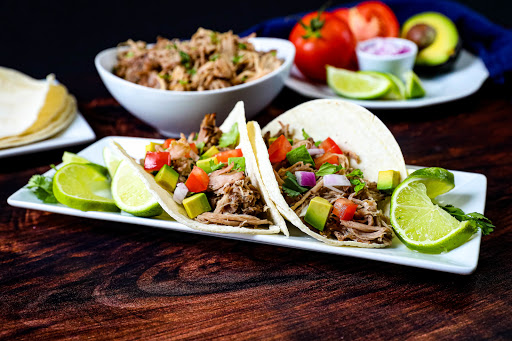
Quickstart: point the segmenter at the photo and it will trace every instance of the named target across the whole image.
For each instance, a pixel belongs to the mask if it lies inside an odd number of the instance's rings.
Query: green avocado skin
[[[426,75],[433,75],[450,71],[453,67],[460,53],[462,44],[455,24],[447,17],[441,13],[433,12],[425,12],[417,14],[410,18],[403,24],[401,36],[404,39],[407,35],[409,30],[416,25],[423,24],[430,26],[435,30],[436,34],[433,43],[418,52],[414,69],[416,73]]]

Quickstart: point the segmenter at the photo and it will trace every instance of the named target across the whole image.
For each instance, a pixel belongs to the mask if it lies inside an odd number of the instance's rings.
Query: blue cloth
[[[400,23],[417,13],[428,11],[434,11],[442,13],[449,17],[456,24],[463,43],[463,47],[477,55],[482,59],[486,66],[492,79],[497,83],[504,83],[506,74],[512,71],[512,32],[490,21],[482,15],[461,4],[449,1],[435,0],[383,0],[395,13]],[[290,31],[304,13],[297,14],[268,20],[254,26],[240,34],[243,36],[255,32],[260,36],[288,38]],[[355,6],[358,2],[353,2],[340,7],[348,7]]]

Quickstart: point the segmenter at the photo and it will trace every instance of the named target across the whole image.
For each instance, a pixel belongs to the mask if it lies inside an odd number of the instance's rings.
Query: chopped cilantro
[[[130,58],[134,56],[134,55],[133,51],[128,51],[125,56],[125,57]]]
[[[247,49],[247,45],[243,43],[238,43],[238,48],[242,50],[246,50]]]
[[[489,219],[483,215],[479,213],[474,212],[466,215],[461,209],[457,208],[452,205],[445,205],[447,206],[438,205],[443,209],[459,221],[470,221],[470,223],[475,229],[480,228],[483,235],[487,235],[494,231],[494,227],[495,227]]]
[[[346,176],[352,179],[349,180],[354,187],[354,190],[356,194],[365,187],[365,183],[362,179],[363,175],[362,171],[360,169],[356,169]]]
[[[168,74],[158,74],[159,77],[165,80],[170,80],[171,78],[172,77]]]
[[[58,202],[53,193],[53,179],[49,177],[46,177],[42,175],[33,175],[30,179],[27,185],[27,188],[31,189],[38,199],[39,199],[45,203],[56,203]]]
[[[224,132],[221,137],[219,141],[219,145],[218,146],[222,148],[226,148],[232,146],[234,147],[237,144],[239,135],[238,127],[238,123],[235,123],[228,132]]]
[[[203,152],[203,151],[205,144],[204,142],[196,142],[195,145],[196,143],[196,147],[198,150],[199,154],[202,154]],[[197,135],[198,137],[197,133],[194,137],[194,140],[197,140]]]
[[[246,81],[248,78],[247,76],[243,76],[241,80],[242,83]]]
[[[194,68],[187,70],[187,73],[192,76],[195,74],[196,74],[197,70]]]
[[[277,52],[275,51],[270,51],[270,53],[272,56],[276,56],[277,54]]]
[[[317,170],[316,175],[317,176],[322,176],[332,174],[334,174],[338,172],[342,169],[344,169],[344,167],[340,165],[334,165],[328,162],[322,164],[320,168]]]
[[[238,64],[241,59],[244,56],[242,55],[237,55],[233,57],[232,60],[232,61],[234,64]]]
[[[212,32],[210,35],[212,45],[213,44],[217,44],[219,41],[217,36],[217,32]]]
[[[180,80],[179,79],[179,83],[183,85],[184,85],[188,84],[188,80],[182,80],[184,79]]]
[[[211,56],[210,56],[209,60],[211,61],[215,61],[219,58],[219,54],[215,54]]]
[[[180,50],[179,52],[181,59],[181,64],[185,66],[188,69],[192,68],[191,67],[191,59],[190,55],[185,52]]]
[[[282,186],[283,191],[288,195],[292,197],[298,196],[300,194],[304,193],[308,191],[308,188],[303,187],[298,184],[297,180],[295,175],[288,171],[287,173],[286,171],[286,178],[284,179],[284,183]]]
[[[306,133],[305,129],[303,127],[302,132],[302,134],[304,138],[305,139],[311,138],[310,137],[310,135]]]
[[[226,165],[222,163],[216,164],[215,164],[214,160],[210,160],[209,163],[209,167],[210,165],[211,172],[221,169]]]
[[[363,176],[363,174],[361,170],[359,169],[355,169],[355,170],[351,172],[351,173],[346,176],[351,177],[355,177],[362,178]]]

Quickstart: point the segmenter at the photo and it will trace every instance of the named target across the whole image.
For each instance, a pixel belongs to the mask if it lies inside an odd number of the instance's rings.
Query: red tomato
[[[190,146],[192,151],[196,154],[198,155],[199,153],[195,143],[189,143]]]
[[[292,146],[288,140],[284,135],[282,135],[274,141],[269,147],[268,151],[269,155],[269,159],[271,163],[281,162],[282,161],[286,158],[286,154],[292,149]]]
[[[319,145],[319,148],[324,149],[326,153],[330,152],[332,153],[339,154],[343,154],[343,153],[339,146],[338,146],[330,137],[325,140]]]
[[[208,187],[209,181],[209,177],[207,173],[202,169],[194,165],[193,169],[185,183],[185,184],[189,191],[197,193],[205,191]]]
[[[162,146],[165,149],[169,148],[169,147],[171,143],[172,142],[176,140],[174,139],[166,139]]]
[[[349,200],[344,198],[340,198],[335,201],[332,213],[339,217],[340,220],[352,220],[356,210],[357,210],[358,205]]]
[[[337,165],[339,164],[339,160],[338,155],[328,152],[326,152],[326,153],[314,159],[316,169],[319,169],[323,164],[327,162],[333,164],[333,165]]]
[[[348,23],[349,19],[349,13],[350,9],[348,8],[341,8],[334,10],[332,13],[338,17],[338,18],[343,20],[346,23]]]
[[[349,10],[348,21],[351,30],[357,41],[361,41],[377,37],[398,37],[399,31],[399,23],[393,11],[385,4],[379,1],[366,1]]]
[[[295,64],[302,73],[309,78],[321,81],[325,81],[326,77],[326,64],[340,68],[348,67],[351,64],[355,49],[356,42],[347,24],[332,13],[320,12],[314,12],[306,15],[295,26],[290,33],[289,40],[296,46]]]
[[[215,156],[219,162],[226,163],[227,163],[229,158],[234,157],[242,157],[243,155],[241,149],[232,149],[234,150],[229,150],[216,154]]]
[[[146,152],[146,155],[144,161],[144,169],[151,172],[160,170],[163,166],[166,163],[169,167],[170,165],[170,153],[168,152]]]

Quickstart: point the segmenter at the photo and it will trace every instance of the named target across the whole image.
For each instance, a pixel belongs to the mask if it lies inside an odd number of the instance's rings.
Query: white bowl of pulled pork
[[[116,47],[102,51],[95,57],[95,65],[102,80],[114,98],[126,109],[135,116],[157,129],[165,136],[178,136],[180,132],[191,132],[206,113],[217,113],[218,120],[222,122],[236,102],[244,100],[247,118],[251,118],[268,105],[281,90],[293,64],[295,48],[289,41],[275,38],[260,38],[253,35],[241,38],[230,31],[225,33],[199,28],[190,40],[169,39],[158,36],[156,44],[147,44],[146,42],[129,40]]]

